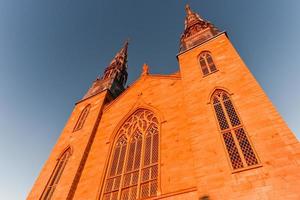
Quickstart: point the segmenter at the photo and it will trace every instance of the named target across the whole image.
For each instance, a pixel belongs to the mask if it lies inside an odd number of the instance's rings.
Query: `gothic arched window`
[[[211,100],[214,108],[215,113],[219,126],[223,140],[227,150],[227,153],[231,162],[232,169],[236,170],[260,164],[258,158],[255,152],[247,135],[244,127],[237,113],[231,100],[230,95],[226,92],[222,90],[216,90],[212,96]]]
[[[41,200],[49,200],[51,199],[54,192],[62,174],[69,158],[71,154],[71,150],[69,147],[60,157],[57,161],[57,163],[48,182],[42,195],[40,199]]]
[[[82,128],[87,117],[91,106],[89,103],[82,111],[80,114],[80,115],[74,128],[73,131],[74,132],[81,129]]]
[[[117,134],[119,136],[115,144],[114,144],[112,156],[110,159],[110,164],[106,175],[106,179],[104,185],[104,190],[102,196],[102,200],[132,200],[156,196],[158,191],[158,165],[159,143],[159,123],[157,118],[152,111],[144,109],[139,109],[131,115],[125,122],[119,130]]]
[[[200,64],[203,75],[206,75],[214,72],[218,70],[217,69],[215,65],[210,52],[206,51],[205,51],[200,54],[199,59]]]

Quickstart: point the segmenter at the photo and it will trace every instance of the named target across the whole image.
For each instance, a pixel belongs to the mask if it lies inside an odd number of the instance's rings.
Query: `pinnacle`
[[[142,74],[140,75],[148,75],[149,73],[149,67],[145,62],[142,68]]]
[[[126,55],[127,53],[129,43],[129,39],[126,39],[123,47],[122,48],[116,56],[118,56],[120,54]]]
[[[185,8],[187,16],[188,15],[189,15],[193,13],[189,5],[190,4],[186,4]]]
[[[202,34],[200,33],[207,29],[209,33],[210,31],[210,36],[208,37],[212,37],[218,33],[219,33],[218,29],[212,24],[208,21],[199,16],[200,15],[195,12],[193,12],[189,5],[190,4],[186,4],[185,9],[186,14],[184,26],[184,31],[181,37],[180,42],[181,42],[180,51],[186,50],[187,49],[195,44],[200,42],[200,40],[206,40],[202,38],[207,38],[207,34],[203,37],[199,36]],[[197,39],[193,36],[198,35]],[[192,41],[192,40],[196,40],[197,41]]]

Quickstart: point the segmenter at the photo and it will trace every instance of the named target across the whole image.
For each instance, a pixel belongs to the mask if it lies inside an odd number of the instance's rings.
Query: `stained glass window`
[[[159,143],[159,123],[157,118],[152,111],[144,109],[139,109],[129,117],[118,131],[119,138],[114,146],[113,155],[110,160],[109,170],[107,172],[102,199],[105,200],[132,200],[146,198],[156,196],[158,191],[158,165]]]

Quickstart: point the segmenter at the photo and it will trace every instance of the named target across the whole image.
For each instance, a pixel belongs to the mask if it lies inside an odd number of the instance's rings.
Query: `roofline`
[[[79,100],[75,102],[75,106],[76,105],[86,100],[98,95],[99,94],[105,91],[106,91],[110,94],[112,93],[107,89],[103,89],[105,90],[102,90],[92,95],[85,98]]]
[[[161,78],[176,79],[181,79],[181,76],[179,75],[172,75],[174,74],[170,75],[156,74],[150,74],[146,76],[149,76],[147,77],[156,78]]]
[[[163,75],[155,74],[157,75],[152,75],[148,74],[150,75],[141,76],[137,79],[130,85],[118,96],[103,108],[103,112],[107,110],[117,101],[123,96],[135,85],[140,81],[145,79],[146,78],[166,78],[180,80],[181,78],[180,76],[172,75]]]

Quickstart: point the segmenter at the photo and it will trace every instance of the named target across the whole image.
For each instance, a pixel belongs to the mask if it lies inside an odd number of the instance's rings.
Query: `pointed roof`
[[[193,12],[190,7],[188,3],[185,7],[186,14],[185,25],[185,29],[186,29],[192,26],[197,23],[202,22],[200,21],[204,21],[198,14]]]
[[[129,44],[128,40],[126,40],[123,47],[119,50],[119,53],[118,51],[108,67],[105,69],[112,68],[117,68],[121,70],[123,68],[127,69],[127,58],[128,44]]]
[[[105,69],[102,78],[98,76],[83,98],[84,99],[85,99],[96,94],[105,90],[109,90],[111,95],[113,98],[117,97],[120,93],[124,91],[128,75],[127,70],[127,58],[128,44],[128,40],[127,40],[122,48],[117,52],[115,56],[110,63]]]
[[[213,24],[206,20],[201,17],[197,13],[193,12],[188,4],[187,4],[185,8],[186,14],[184,31],[182,35],[181,34],[180,45],[180,52],[184,51],[220,33],[220,32]]]

